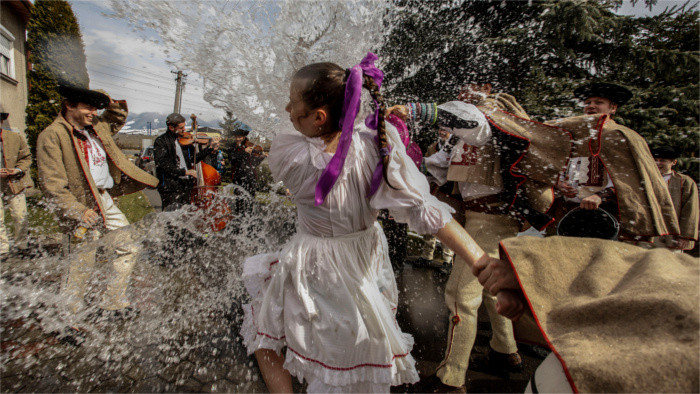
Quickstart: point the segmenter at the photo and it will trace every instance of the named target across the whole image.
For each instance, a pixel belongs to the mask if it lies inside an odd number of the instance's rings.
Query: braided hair
[[[349,70],[345,70],[335,63],[324,62],[310,64],[299,69],[293,76],[293,82],[298,89],[301,99],[308,110],[326,107],[329,113],[329,119],[322,134],[327,134],[339,131],[345,94],[346,82],[349,75]],[[363,75],[363,87],[369,90],[370,95],[379,105],[379,120],[377,130],[379,148],[383,165],[383,179],[393,188],[388,182],[387,171],[390,159],[388,152],[389,146],[386,132],[385,113],[386,105],[377,85],[371,77]]]
[[[377,141],[381,158],[383,165],[382,170],[384,179],[389,187],[395,189],[389,182],[387,173],[390,160],[389,151],[390,147],[388,141],[386,131],[386,124],[385,117],[386,105],[384,99],[379,90],[379,88],[372,77],[365,75],[363,77],[363,87],[369,90],[371,96],[377,103],[378,107]]]

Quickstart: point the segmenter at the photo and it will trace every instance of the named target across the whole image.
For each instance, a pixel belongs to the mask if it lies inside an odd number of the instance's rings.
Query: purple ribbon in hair
[[[378,57],[369,51],[359,64],[352,67],[347,79],[340,125],[342,130],[338,145],[335,153],[321,175],[315,189],[315,206],[321,205],[336,182],[339,175],[343,168],[352,137],[354,122],[360,109],[363,78],[363,74],[372,77],[377,85],[381,85],[383,78],[383,72],[374,66],[374,62]],[[374,115],[369,115],[365,122],[368,128],[377,129],[379,107]]]

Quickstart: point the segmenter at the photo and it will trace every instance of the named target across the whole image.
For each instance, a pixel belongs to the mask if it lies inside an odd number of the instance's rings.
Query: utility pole
[[[177,75],[176,80],[176,89],[174,107],[174,111],[172,112],[180,113],[181,109],[181,99],[184,86],[184,81],[183,77],[188,76],[181,71],[176,72],[172,71],[170,72]]]

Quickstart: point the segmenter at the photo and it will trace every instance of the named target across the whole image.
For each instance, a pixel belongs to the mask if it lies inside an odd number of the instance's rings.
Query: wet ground
[[[78,346],[66,342],[58,332],[49,332],[31,315],[25,319],[0,319],[2,332],[0,350],[3,362],[0,374],[0,389],[5,392],[266,392],[254,360],[246,355],[237,334],[238,320],[221,314],[201,317],[201,322],[166,339],[160,336],[139,335],[133,328],[139,321],[154,318],[149,312],[158,305],[160,296],[153,285],[161,274],[166,278],[167,267],[141,265],[133,273],[130,292],[132,303],[141,311],[138,316],[124,320],[104,320],[91,325],[85,334],[85,342]],[[425,324],[417,324],[409,309],[412,305],[403,304],[399,312],[399,322],[404,329],[415,334],[416,345],[413,351],[421,375],[428,375],[436,368],[444,351],[445,341],[446,317],[447,311],[441,303],[442,291],[447,275],[443,270],[407,265],[398,282],[403,288],[403,300],[420,296],[422,302],[415,308],[426,308],[421,314]],[[526,371],[507,377],[469,370],[469,392],[523,392],[530,374],[543,358],[527,346],[521,346]],[[478,359],[487,353],[490,330],[487,319],[479,322],[479,330],[472,358]],[[13,258],[3,263],[3,278],[13,278],[32,271],[26,260]],[[41,285],[50,291],[58,291],[60,276],[48,274],[41,277]],[[181,284],[173,283],[173,287],[186,292],[188,280],[183,276]],[[411,387],[397,387],[392,391],[401,392],[416,391]]]
[[[222,278],[221,267],[208,265],[215,259],[205,253],[182,259],[176,267],[168,264],[168,257],[141,254],[132,274],[128,295],[139,314],[125,318],[95,315],[99,291],[88,291],[88,310],[74,325],[82,330],[81,336],[73,336],[80,344],[64,334],[68,316],[45,312],[60,309],[60,281],[68,263],[60,255],[60,237],[45,236],[35,246],[33,253],[44,253],[42,258],[12,256],[1,263],[2,303],[0,311],[0,392],[267,392],[253,357],[247,356],[237,332],[241,322],[240,304],[246,301],[239,290],[231,291],[230,287],[241,287],[235,278]],[[450,267],[430,267],[413,263],[417,258],[409,256],[409,261],[397,275],[401,302],[397,318],[403,330],[413,334],[416,342],[413,352],[421,377],[430,375],[441,360],[445,345],[448,314],[442,298]],[[523,372],[506,376],[470,369],[467,376],[469,392],[522,392],[531,374],[545,355],[539,350],[523,344],[520,348],[525,367]],[[476,343],[472,353],[473,365],[478,365],[487,352],[490,329],[486,312],[482,310]],[[91,284],[95,290],[106,274],[99,270]],[[416,392],[416,387],[394,387],[393,392]],[[153,231],[154,225],[143,224],[140,231]],[[108,268],[107,258],[100,257],[97,263]],[[306,387],[295,382],[295,391],[303,391]],[[156,191],[146,191],[149,197],[157,197]],[[151,204],[159,207],[158,199]],[[145,247],[159,248],[157,244]]]
[[[94,322],[75,325],[84,331],[84,338],[78,335],[72,338],[85,341],[78,346],[66,340],[58,326],[54,332],[47,329],[44,318],[37,314],[29,314],[26,318],[8,319],[4,312],[0,319],[1,329],[0,355],[3,361],[0,376],[0,389],[4,392],[263,392],[265,387],[260,380],[252,359],[248,358],[238,339],[236,319],[214,311],[209,315],[199,316],[200,321],[183,327],[176,322],[162,321],[163,300],[173,300],[177,292],[188,293],[201,281],[197,277],[187,278],[187,274],[172,275],[171,268],[157,265],[136,264],[129,291],[132,305],[141,312],[134,317],[124,319],[100,317]],[[31,260],[11,258],[3,263],[3,278],[18,282],[24,274],[32,272]],[[43,275],[37,285],[57,293],[60,286],[58,275]],[[155,319],[162,326],[173,325],[172,335],[149,335],[141,330],[158,330],[148,322]],[[163,294],[162,288],[155,285],[167,277],[175,294]],[[63,272],[59,266],[55,272]]]

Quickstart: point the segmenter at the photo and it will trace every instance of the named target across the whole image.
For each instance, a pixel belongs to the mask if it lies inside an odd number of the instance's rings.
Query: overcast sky
[[[156,38],[153,32],[133,32],[125,20],[111,18],[107,16],[111,13],[108,2],[101,0],[74,0],[70,2],[78,20],[86,47],[87,65],[90,78],[91,88],[101,88],[107,91],[113,98],[126,99],[131,113],[149,112],[170,113],[174,107],[175,86],[176,68],[166,64],[167,56],[157,44],[143,39],[144,35]],[[224,112],[213,107],[202,99],[202,81],[195,73],[187,76],[181,111],[184,114],[194,113],[206,120],[221,119]]]
[[[169,113],[173,110],[175,90],[175,74],[176,68],[166,63],[167,56],[159,46],[151,41],[143,40],[144,36],[157,39],[153,31],[133,32],[125,20],[111,18],[107,16],[111,13],[108,2],[103,0],[72,0],[70,2],[78,19],[86,47],[87,63],[92,88],[101,88],[109,92],[112,97],[127,100],[132,113],[152,112]],[[194,113],[207,121],[223,118],[223,111],[214,108],[202,99],[202,80],[195,74],[190,74],[187,78],[181,112],[185,114]],[[628,1],[617,13],[624,15],[651,15],[659,13],[668,6],[684,3],[680,1],[660,0],[651,12],[643,6],[644,1],[640,0],[634,8]]]

